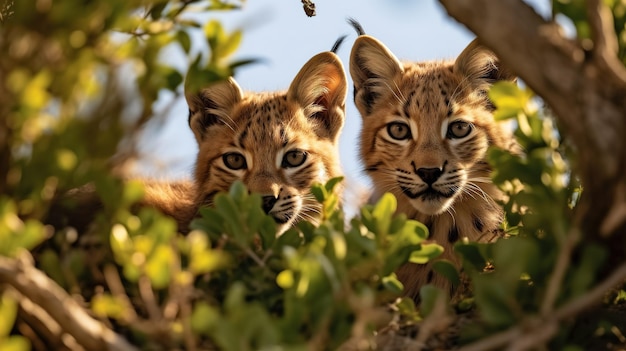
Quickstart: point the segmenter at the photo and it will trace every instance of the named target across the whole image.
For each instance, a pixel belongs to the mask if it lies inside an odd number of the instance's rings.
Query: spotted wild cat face
[[[199,95],[190,96],[190,124],[195,133],[199,148],[195,176],[196,183],[199,189],[198,202],[210,205],[215,194],[222,191],[227,191],[234,181],[241,179],[251,192],[259,193],[263,200],[263,209],[275,219],[281,233],[300,220],[316,220],[320,213],[320,207],[309,191],[314,183],[323,183],[340,174],[339,160],[337,151],[338,135],[343,125],[346,93],[346,79],[341,63],[335,55],[327,52],[315,56],[301,70],[286,93],[253,93],[244,95],[233,79],[202,90]]]
[[[376,39],[366,36],[357,38],[351,59],[351,71],[355,84],[355,102],[362,116],[362,125],[360,151],[367,172],[371,176],[377,193],[391,192],[403,203],[409,203],[419,213],[431,216],[453,211],[456,200],[466,197],[479,198],[485,195],[480,184],[490,182],[490,170],[485,158],[488,147],[493,144],[503,146],[509,143],[510,138],[494,120],[492,114],[492,107],[486,97],[486,89],[494,80],[510,78],[495,65],[494,56],[474,43],[467,48],[455,62],[439,62],[401,63]]]

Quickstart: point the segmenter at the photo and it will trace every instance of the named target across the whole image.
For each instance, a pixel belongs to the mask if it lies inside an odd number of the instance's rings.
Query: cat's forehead
[[[236,144],[241,147],[255,147],[262,148],[267,147],[278,148],[283,147],[297,137],[296,131],[301,129],[302,122],[298,117],[298,111],[289,104],[285,95],[281,93],[268,93],[264,94],[256,94],[244,98],[234,116],[234,121],[236,125]]]
[[[460,79],[454,71],[452,62],[436,61],[429,62],[407,63],[406,62],[400,84],[403,89],[416,95],[426,98],[439,95],[444,96],[451,96],[454,92],[454,87],[460,83]]]
[[[467,100],[468,89],[463,86],[463,79],[454,70],[452,62],[440,61],[417,63],[406,63],[399,87],[398,104],[401,114],[408,117],[413,116],[427,116],[445,119],[458,110],[458,106]]]

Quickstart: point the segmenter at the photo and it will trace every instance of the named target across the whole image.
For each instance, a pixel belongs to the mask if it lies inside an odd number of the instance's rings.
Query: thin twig
[[[120,276],[118,270],[112,265],[105,265],[103,272],[107,286],[111,292],[113,296],[120,299],[124,301],[125,306],[133,306],[126,292]],[[128,322],[133,323],[139,319],[134,308],[128,308],[126,312],[128,317]]]
[[[138,281],[139,293],[145,305],[150,319],[154,321],[157,325],[162,319],[162,314],[160,309],[156,301],[150,280],[146,275],[140,276]]]
[[[316,15],[315,3],[309,0],[302,0],[303,8],[307,16],[311,17]]]
[[[453,319],[448,310],[448,305],[443,294],[439,294],[431,312],[423,321],[420,325],[418,334],[416,340],[419,345],[426,345],[428,340],[433,334],[446,329],[453,321]]]
[[[485,351],[503,347],[508,344],[512,347],[508,350],[514,350],[518,351],[536,348],[552,338],[558,330],[558,323],[565,319],[574,317],[593,306],[599,303],[608,291],[613,288],[626,279],[626,262],[614,270],[612,274],[593,289],[582,296],[574,299],[557,310],[551,315],[544,318],[534,319],[530,326],[522,321],[515,326],[505,331],[493,335],[461,348],[457,351]]]
[[[557,298],[562,285],[563,279],[570,265],[572,252],[580,240],[580,231],[575,228],[572,228],[564,239],[551,276],[540,308],[541,315],[545,317],[549,315],[553,310],[554,304]]]
[[[598,284],[591,290],[585,294],[562,306],[562,307],[555,311],[553,318],[557,320],[561,320],[575,316],[592,306],[599,303],[609,290],[614,288],[619,284],[626,280],[626,262],[614,270],[608,278]]]
[[[247,255],[255,261],[260,267],[264,267],[266,266],[264,261],[259,258],[259,256],[248,247],[245,247],[241,246],[241,247]]]
[[[511,328],[507,330],[493,335],[489,337],[483,338],[478,341],[458,349],[458,351],[486,351],[495,349],[505,345],[512,340],[519,338],[523,332],[521,327],[517,326],[518,327]]]

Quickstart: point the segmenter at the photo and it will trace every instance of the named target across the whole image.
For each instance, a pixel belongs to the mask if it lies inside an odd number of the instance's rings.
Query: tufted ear
[[[232,77],[225,81],[218,82],[203,89],[196,93],[186,93],[186,98],[189,108],[189,118],[188,122],[199,144],[203,140],[207,131],[211,126],[219,124],[225,124],[230,120],[230,116],[232,109],[242,98],[243,94],[239,86]]]
[[[350,59],[350,71],[354,85],[354,101],[362,116],[369,115],[373,106],[378,98],[394,86],[393,80],[404,71],[403,65],[387,47],[375,38],[365,35],[357,37],[352,49]]]
[[[301,69],[292,82],[287,92],[287,99],[300,105],[308,118],[315,124],[318,135],[335,140],[343,126],[345,115],[345,103],[347,92],[347,78],[341,62],[337,55],[331,52],[323,52],[310,59]]]
[[[504,80],[511,81],[515,81],[517,77],[514,74],[501,64],[497,56],[490,50],[483,46],[475,39],[465,48],[455,61],[454,68],[455,72],[467,78],[467,80],[475,89],[486,92],[494,82]]]

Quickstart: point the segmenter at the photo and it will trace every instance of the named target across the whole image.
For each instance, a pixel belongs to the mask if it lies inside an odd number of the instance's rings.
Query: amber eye
[[[407,124],[398,122],[392,122],[394,123],[389,123],[387,126],[387,131],[390,137],[397,140],[403,140],[407,139],[411,137],[411,134],[409,126]]]
[[[448,127],[447,133],[447,137],[451,139],[457,139],[466,137],[471,132],[473,128],[472,124],[467,122],[461,121],[452,122]]]
[[[247,164],[245,158],[242,154],[233,152],[225,154],[224,154],[222,158],[225,165],[229,168],[233,170],[238,170],[242,169],[247,168]]]
[[[293,150],[286,153],[283,158],[281,166],[284,168],[288,168],[297,167],[301,165],[306,161],[307,157],[307,153],[303,151],[299,150]]]

